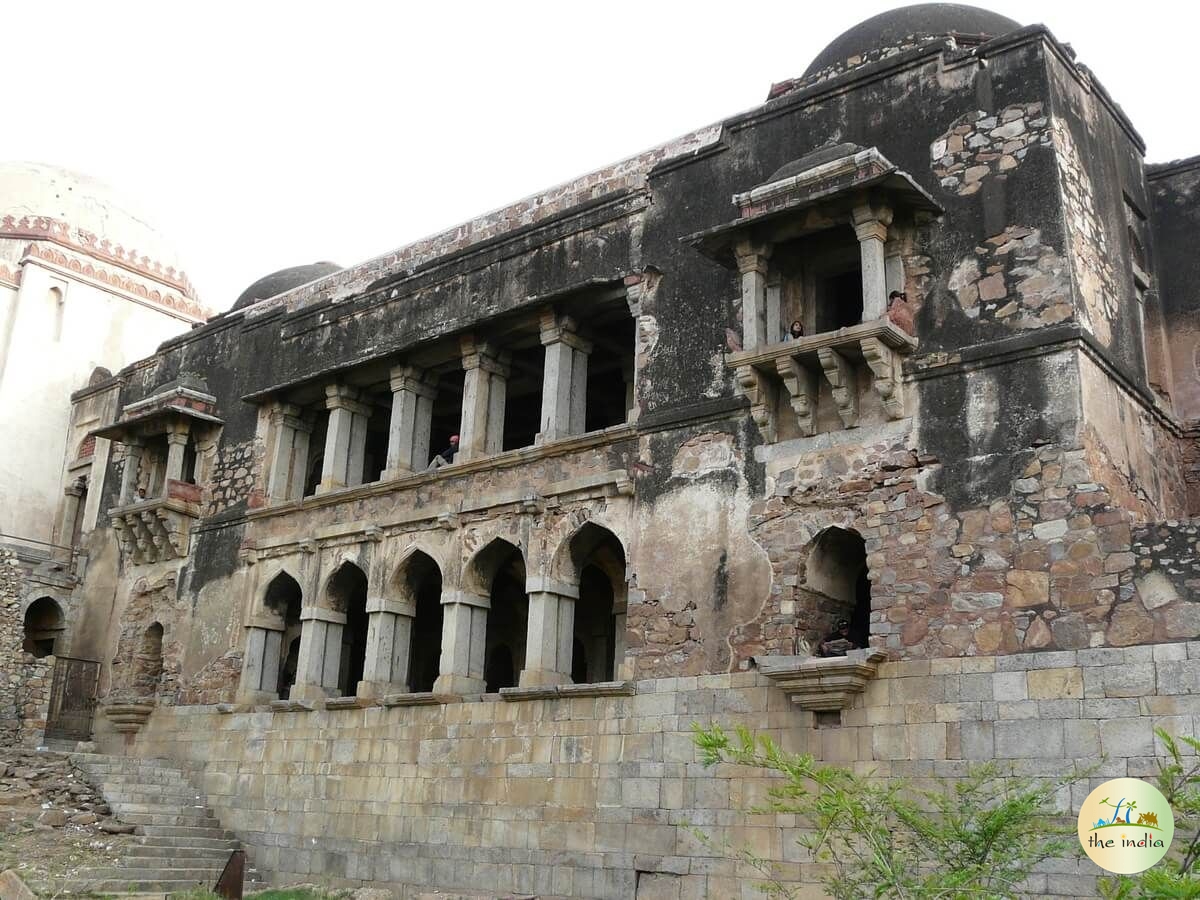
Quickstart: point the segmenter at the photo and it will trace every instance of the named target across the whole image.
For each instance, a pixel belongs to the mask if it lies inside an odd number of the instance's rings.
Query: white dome
[[[48,219],[67,225],[88,242],[103,246],[106,242],[113,255],[139,262],[147,268],[164,271],[173,269],[176,277],[182,276],[182,268],[174,248],[104,182],[51,165],[27,162],[0,162],[0,238],[7,231],[21,231],[20,220],[25,219],[33,226],[39,225],[33,220]]]

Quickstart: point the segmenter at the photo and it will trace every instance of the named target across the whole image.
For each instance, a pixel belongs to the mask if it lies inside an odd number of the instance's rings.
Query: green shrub
[[[1015,898],[1038,862],[1079,852],[1069,815],[1054,809],[1055,794],[1087,774],[1077,770],[1055,779],[1004,777],[994,763],[975,766],[962,779],[941,779],[940,790],[913,790],[903,780],[867,778],[841,767],[818,765],[811,755],[795,755],[780,750],[769,738],[755,738],[747,729],[738,729],[735,739],[716,725],[706,730],[695,725],[695,739],[706,765],[728,762],[773,771],[784,777],[769,793],[769,804],[751,811],[797,814],[813,831],[799,841],[818,862],[830,863],[833,872],[822,883],[834,900],[887,897],[899,900],[970,900]],[[769,875],[769,864],[744,852],[740,855],[769,876],[762,886],[772,898],[793,897],[792,890]]]

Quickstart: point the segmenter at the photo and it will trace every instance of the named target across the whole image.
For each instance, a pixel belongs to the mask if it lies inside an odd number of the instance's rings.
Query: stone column
[[[294,699],[305,700],[318,699],[337,695],[343,630],[347,619],[345,614],[321,607],[307,606],[302,608],[300,617],[302,626],[296,682],[290,695]]]
[[[385,479],[394,479],[408,472],[424,470],[429,458],[433,404],[436,393],[435,381],[427,377],[423,371],[413,366],[392,367],[390,381],[393,399],[390,423]]]
[[[534,687],[570,683],[574,640],[574,623],[575,603],[580,595],[578,586],[543,577],[529,577],[526,581],[526,588],[529,598],[528,634],[525,665],[520,674],[519,683],[521,687]]]
[[[455,461],[465,461],[499,453],[502,449],[507,379],[509,372],[507,352],[497,352],[491,345],[477,341],[473,336],[465,336],[461,341],[465,374],[459,450]]]
[[[267,493],[270,500],[276,502],[285,502],[302,498],[303,493],[312,424],[304,419],[300,409],[292,404],[280,403],[270,412],[270,425],[274,438],[271,457]]]
[[[575,323],[571,318],[548,311],[542,314],[540,333],[541,342],[545,348],[540,432],[535,440],[538,445],[586,431],[586,397],[588,357],[592,349],[591,343],[578,336]]]
[[[767,343],[767,293],[766,286],[771,246],[742,241],[736,247],[737,265],[742,278],[742,318],[743,328],[742,345],[744,350],[757,349]]]
[[[852,214],[853,225],[860,244],[863,304],[862,322],[878,320],[886,315],[887,285],[885,258],[885,244],[887,237],[887,226],[891,223],[892,214],[890,208],[862,205],[854,208]]]
[[[73,546],[75,525],[80,513],[80,501],[85,491],[86,479],[81,477],[73,479],[64,490],[64,499],[60,509],[60,516],[56,529],[57,541],[60,545],[69,547]]]
[[[240,685],[237,696],[237,702],[251,704],[267,703],[278,698],[278,680],[282,659],[282,646],[284,627],[282,620],[274,617],[258,617],[246,626],[246,639]]]
[[[628,604],[626,600],[614,601],[614,654],[613,667],[614,679],[621,680],[625,677],[624,667],[627,645],[627,612]]]
[[[368,418],[370,411],[368,406],[358,401],[358,390],[342,385],[327,385],[326,390],[326,406],[330,411],[323,463],[322,480],[317,489],[318,494],[362,484]]]
[[[181,428],[167,432],[166,437],[168,445],[168,452],[163,483],[163,497],[168,495],[168,483],[172,480],[182,480],[183,474],[184,456],[188,438],[188,433],[186,427]]]
[[[782,314],[782,277],[778,271],[769,274],[766,284],[765,293],[765,342],[770,345],[782,341],[785,337],[785,333],[790,326],[790,322],[784,324]]]
[[[135,501],[137,482],[140,464],[144,448],[140,441],[131,439],[125,442],[125,457],[121,483],[120,505],[130,504]]]
[[[356,693],[358,697],[380,697],[390,693],[407,693],[412,631],[416,611],[414,604],[377,597],[368,598],[366,608],[369,618],[363,680],[358,683]]]
[[[490,600],[484,596],[462,591],[443,593],[441,600],[444,610],[442,643],[439,674],[433,690],[438,693],[461,694],[481,693],[485,690],[484,667],[486,623]]]

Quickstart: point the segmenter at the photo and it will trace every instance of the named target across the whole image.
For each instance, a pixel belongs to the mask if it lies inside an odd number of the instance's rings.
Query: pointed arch
[[[871,591],[864,538],[856,530],[831,525],[819,532],[814,539],[805,566],[804,587],[833,601],[825,613],[833,630],[838,620],[844,619],[850,622],[850,640],[858,647],[867,647],[870,627]]]
[[[23,626],[23,640],[22,649],[38,658],[42,658],[55,652],[56,644],[64,629],[64,613],[58,602],[52,597],[42,596],[32,602],[25,611]]]
[[[526,567],[524,555],[516,545],[497,536],[472,557],[464,573],[463,590],[488,599],[484,654],[484,673],[486,690],[490,692],[518,685],[520,664],[525,658],[529,609],[528,595],[526,591]]]
[[[589,521],[578,527],[560,546],[554,557],[551,570],[559,581],[578,586],[579,598],[574,607],[572,681],[590,683],[611,680],[616,676],[625,653],[625,627],[628,589],[626,573],[627,561],[624,545],[614,532],[601,524]]]
[[[362,681],[367,651],[368,623],[367,605],[368,579],[362,569],[353,561],[345,559],[326,583],[324,594],[325,606],[346,616],[346,621],[341,630],[341,647],[338,672],[337,688],[342,696],[352,696],[356,694],[358,682]]]
[[[402,559],[391,581],[391,592],[394,598],[410,606],[413,617],[407,679],[410,691],[419,692],[432,691],[439,672],[444,614],[441,598],[443,586],[443,576],[441,567],[432,555],[419,547],[413,547]]]

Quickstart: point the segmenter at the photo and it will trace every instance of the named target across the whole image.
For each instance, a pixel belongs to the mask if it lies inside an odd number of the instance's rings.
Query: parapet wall
[[[194,771],[216,814],[245,841],[256,865],[279,882],[308,880],[315,875],[346,883],[387,883],[414,897],[418,888],[507,891],[604,900],[756,897],[753,872],[743,871],[723,846],[746,847],[779,863],[785,879],[817,883],[823,871],[796,845],[800,824],[793,816],[752,816],[742,811],[762,799],[771,781],[758,771],[736,766],[702,767],[691,739],[692,723],[717,722],[769,734],[789,749],[888,777],[958,776],[973,762],[995,759],[1018,774],[1057,776],[1075,764],[1103,760],[1090,783],[1080,783],[1060,802],[1075,809],[1092,787],[1107,778],[1153,774],[1156,725],[1178,734],[1200,734],[1200,641],[1149,646],[885,663],[837,726],[815,727],[813,714],[791,707],[784,693],[758,672],[638,681],[631,696],[585,696],[505,702],[492,697],[447,705],[221,713],[216,707],[158,708],[126,753],[174,759]],[[1028,887],[1041,896],[1096,896],[1095,870],[1089,861],[1053,861]],[[114,750],[122,742],[102,718],[97,722],[101,743]],[[711,847],[698,840],[690,825],[709,835]]]

